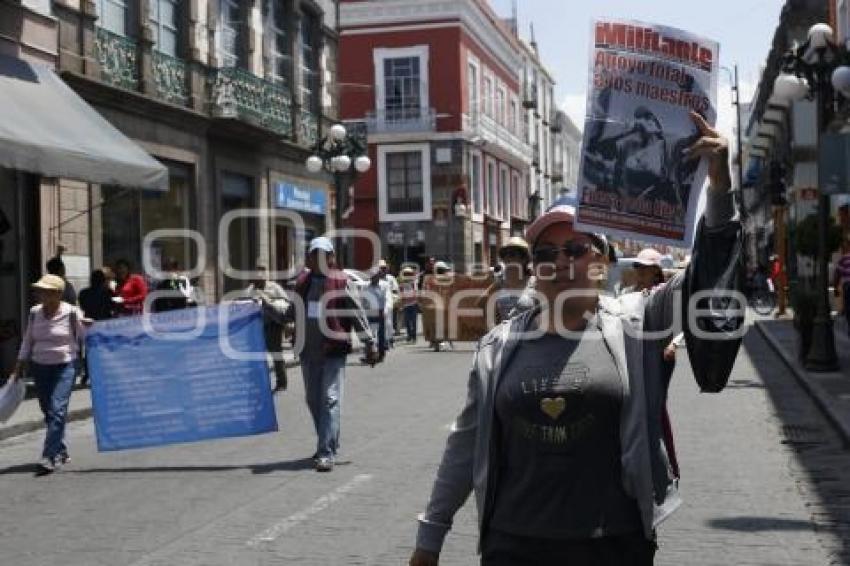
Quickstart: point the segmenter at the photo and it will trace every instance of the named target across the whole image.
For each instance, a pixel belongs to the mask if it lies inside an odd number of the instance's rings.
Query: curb
[[[801,386],[809,395],[841,438],[844,448],[850,448],[850,426],[837,410],[831,404],[831,395],[819,384],[810,379],[805,371],[801,369],[793,357],[763,326],[760,322],[756,320],[755,325],[759,330],[762,336],[783,361]]]
[[[14,437],[19,436],[45,428],[44,421],[41,419],[19,423],[8,427],[0,428],[0,442]],[[94,410],[90,407],[78,409],[69,411],[66,419],[66,423],[84,420],[91,418]],[[290,361],[285,364],[287,369],[299,366],[299,362],[295,361]]]
[[[43,420],[34,420],[16,424],[6,428],[0,429],[0,441],[4,440],[39,430],[45,427]],[[68,423],[76,421],[83,420],[90,418],[92,414],[92,409],[89,407],[81,409],[77,409],[69,412],[66,421]]]

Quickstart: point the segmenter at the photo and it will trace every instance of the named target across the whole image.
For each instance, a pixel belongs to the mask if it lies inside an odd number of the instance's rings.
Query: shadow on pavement
[[[806,531],[812,529],[813,523],[809,521],[794,520],[770,517],[761,517],[743,516],[741,517],[714,519],[707,522],[710,527],[717,529],[745,532],[784,531],[795,531],[799,530]]]
[[[781,422],[782,444],[788,446],[794,453],[796,464],[806,476],[807,488],[820,504],[812,510],[813,516],[807,527],[835,535],[841,542],[836,564],[850,564],[850,456],[850,452],[844,449],[841,440],[823,415],[758,330],[751,327],[744,338],[743,347],[751,359],[754,369],[768,394],[776,415]],[[736,519],[712,521],[711,525],[721,529],[746,530],[786,530],[806,528],[804,522],[786,521],[776,518],[742,517]]]
[[[311,470],[315,467],[312,458],[303,458],[295,460],[252,465],[188,466],[167,466],[96,468],[80,469],[66,468],[60,472],[66,474],[110,474],[133,473],[176,473],[219,472],[241,470],[250,470],[252,474],[261,475],[284,471],[294,471]],[[25,464],[13,466],[0,470],[0,475],[34,473],[38,470],[36,464]],[[339,462],[343,466],[346,462]]]

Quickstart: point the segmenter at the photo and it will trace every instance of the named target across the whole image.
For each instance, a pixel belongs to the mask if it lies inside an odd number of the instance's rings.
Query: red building
[[[527,175],[532,156],[524,104],[522,45],[484,0],[457,0],[453,2],[430,0],[341,0],[339,71],[341,117],[345,122],[366,122],[372,169],[358,180],[354,193],[354,210],[344,226],[373,231],[379,235],[384,248],[379,252],[397,268],[403,262],[419,263],[430,255],[455,264],[457,272],[476,270],[476,265],[490,265],[501,242],[524,227],[528,213]],[[354,243],[354,267],[365,268],[373,261],[371,248],[364,239]]]

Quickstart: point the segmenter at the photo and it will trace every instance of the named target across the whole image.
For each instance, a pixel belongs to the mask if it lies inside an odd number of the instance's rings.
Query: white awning
[[[97,183],[144,189],[168,190],[168,173],[166,168],[113,126],[81,98],[48,67],[0,55],[0,167],[23,170],[51,177],[60,177]]]

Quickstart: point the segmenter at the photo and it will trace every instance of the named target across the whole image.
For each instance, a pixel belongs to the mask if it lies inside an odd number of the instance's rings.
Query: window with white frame
[[[470,152],[470,189],[473,209],[473,213],[477,215],[481,215],[483,211],[482,205],[484,199],[483,195],[482,174],[482,158],[480,154],[475,152]]]
[[[419,117],[421,110],[420,89],[421,71],[418,57],[405,57],[384,60],[385,106],[387,119],[394,121],[414,119]]]
[[[376,107],[386,122],[400,122],[422,119],[424,109],[428,108],[428,59],[429,49],[427,45],[402,48],[375,49],[374,54],[376,89]]]
[[[487,164],[485,205],[486,213],[494,217],[497,213],[497,180],[496,167],[494,161],[488,161]]]
[[[522,209],[520,201],[519,186],[519,174],[515,172],[512,172],[511,177],[511,186],[510,190],[511,194],[511,214],[518,217],[522,215],[521,213]]]
[[[238,0],[219,0],[218,46],[218,54],[219,62],[222,67],[234,67],[239,64],[240,42],[240,8]]]
[[[153,35],[154,48],[160,52],[173,57],[178,57],[179,27],[179,4],[177,0],[149,0],[149,22]]]
[[[98,26],[112,33],[123,36],[127,36],[130,13],[129,14],[128,0],[98,0],[97,7],[98,17]]]
[[[274,82],[285,86],[289,82],[291,58],[289,37],[287,32],[288,16],[286,8],[286,3],[281,0],[264,0],[263,7],[264,40],[266,48],[266,76]]]
[[[516,134],[518,111],[519,106],[516,97],[511,96],[510,105],[508,112],[507,128],[512,134]]]
[[[316,18],[310,14],[305,13],[301,15],[300,24],[299,45],[301,56],[300,64],[301,80],[300,88],[301,92],[300,98],[302,107],[310,111],[316,111],[313,93],[317,83],[318,54],[316,24]]]
[[[500,170],[500,184],[499,205],[500,203],[499,216],[506,221],[509,218],[510,214],[509,187],[509,171],[506,166],[502,166]]]
[[[505,113],[506,107],[506,93],[503,87],[499,87],[497,91],[496,104],[496,119],[498,123],[502,125],[506,125]]]
[[[470,61],[468,64],[468,78],[469,112],[471,116],[476,117],[479,110],[479,82],[478,67],[474,62]]]
[[[483,83],[482,96],[484,109],[484,113],[489,116],[493,117],[493,80],[489,77],[485,77]]]
[[[428,144],[379,145],[378,156],[379,211],[381,219],[402,220],[431,220],[430,148]]]

